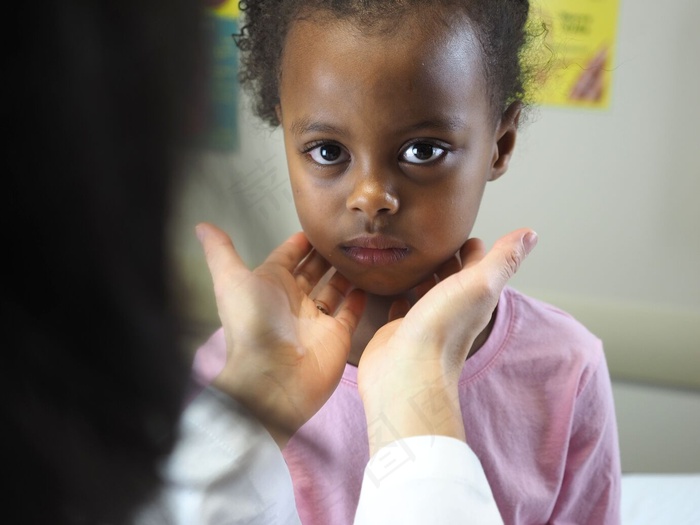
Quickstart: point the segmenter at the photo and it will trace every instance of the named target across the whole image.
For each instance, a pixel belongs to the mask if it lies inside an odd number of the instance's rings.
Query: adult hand
[[[487,255],[479,239],[468,240],[460,251],[460,257],[447,262],[436,274],[440,282],[423,288],[424,294],[410,310],[403,303],[395,303],[390,314],[390,322],[377,332],[366,348],[359,362],[358,381],[367,419],[371,454],[392,440],[417,435],[444,435],[464,440],[465,436],[457,388],[459,376],[474,341],[490,321],[502,290],[537,242],[537,235],[529,229],[520,229],[501,238]],[[427,411],[419,407],[430,407]]]
[[[213,384],[248,408],[265,426],[281,449],[295,431],[319,410],[332,393],[340,380],[349,351],[351,336],[364,309],[364,294],[353,288],[344,277],[336,273],[318,293],[322,306],[330,315],[323,313],[309,294],[329,268],[328,263],[315,251],[302,233],[295,234],[271,253],[262,265],[251,272],[243,263],[227,234],[211,224],[201,223],[196,228],[213,281],[218,311],[226,337],[227,357],[225,366]]]

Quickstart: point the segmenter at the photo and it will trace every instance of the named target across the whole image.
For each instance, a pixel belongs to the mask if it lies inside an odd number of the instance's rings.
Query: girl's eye
[[[330,143],[328,144],[323,144],[310,149],[307,153],[312,159],[315,162],[321,165],[332,165],[339,164],[348,160],[349,159],[349,155],[345,149],[338,145]]]
[[[430,143],[415,143],[408,146],[402,153],[401,158],[403,161],[414,164],[424,164],[435,161],[443,157],[445,153],[445,149]]]

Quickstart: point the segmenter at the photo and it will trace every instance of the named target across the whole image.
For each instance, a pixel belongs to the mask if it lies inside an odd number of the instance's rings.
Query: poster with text
[[[539,0],[532,3],[531,22],[537,31],[541,28],[542,39],[534,43],[534,51],[540,60],[535,78],[531,87],[531,95],[535,102],[542,105],[604,109],[609,107],[611,96],[619,0]]]

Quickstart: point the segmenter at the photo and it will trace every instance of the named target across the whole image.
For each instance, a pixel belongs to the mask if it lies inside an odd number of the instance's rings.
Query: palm
[[[309,295],[330,266],[314,252],[304,258],[309,252],[308,241],[301,235],[294,236],[272,253],[264,263],[253,271],[246,268],[236,253],[227,236],[219,230],[212,231],[205,247],[214,282],[218,308],[226,338],[228,358],[224,369],[214,384],[246,405],[266,424],[272,421],[281,433],[290,435],[316,412],[328,398],[338,383],[350,348],[351,335],[361,314],[362,304],[358,292],[351,292],[351,285],[339,275],[334,275],[321,292],[333,310],[339,308],[335,316],[321,313]]]
[[[536,242],[534,233],[522,228],[501,238],[486,255],[482,241],[475,239],[468,240],[460,250],[459,257],[447,261],[436,273],[438,284],[432,279],[418,286],[415,294],[421,298],[409,309],[407,304],[395,303],[390,314],[392,321],[380,329],[366,347],[358,366],[358,383],[369,427],[383,429],[390,423],[392,435],[405,437],[424,434],[436,434],[465,439],[458,390],[459,376],[472,344],[490,321],[502,290]],[[376,451],[382,444],[379,431],[370,434],[370,451]]]

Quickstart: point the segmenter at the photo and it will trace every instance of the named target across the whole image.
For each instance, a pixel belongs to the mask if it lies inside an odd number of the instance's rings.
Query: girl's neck
[[[354,333],[352,338],[350,354],[348,358],[348,363],[357,366],[364,349],[372,338],[378,329],[387,323],[390,308],[392,303],[399,297],[393,296],[389,297],[370,294],[368,293],[366,297],[366,306],[357,328]]]
[[[377,330],[387,323],[390,307],[395,300],[402,298],[408,299],[411,304],[415,302],[414,298],[407,294],[402,296],[392,296],[390,297],[367,294],[367,300],[365,310],[356,330],[352,338],[351,349],[347,362],[355,366],[359,365],[358,364],[364,349],[375,334]],[[492,329],[496,314],[495,310],[490,321],[486,328],[477,336],[470,350],[467,358],[471,357],[486,341]]]

